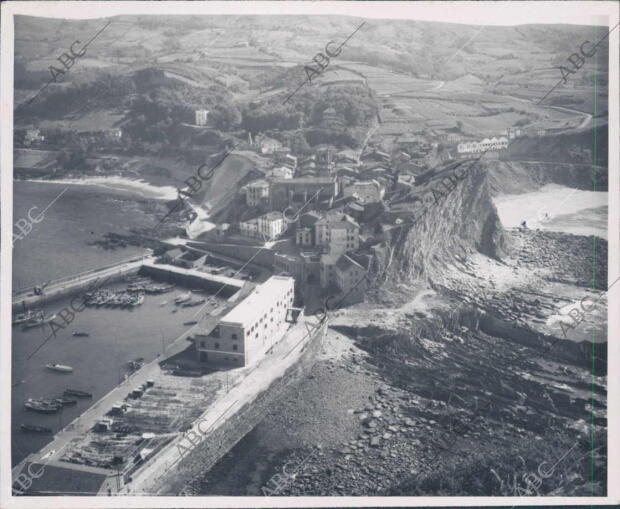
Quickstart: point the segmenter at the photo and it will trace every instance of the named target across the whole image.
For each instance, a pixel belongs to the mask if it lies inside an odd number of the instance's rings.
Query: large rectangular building
[[[272,276],[264,283],[256,287],[250,295],[222,318],[218,326],[208,334],[196,334],[195,344],[200,362],[245,366],[255,363],[276,343],[281,339],[286,329],[286,318],[288,310],[293,307],[294,295],[294,278],[285,276]]]

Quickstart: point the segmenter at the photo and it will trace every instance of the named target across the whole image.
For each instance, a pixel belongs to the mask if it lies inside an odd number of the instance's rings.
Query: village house
[[[294,169],[286,166],[279,166],[269,170],[266,176],[273,179],[289,179],[293,178],[294,174]]]
[[[26,129],[24,136],[24,145],[27,146],[44,141],[45,137],[41,135],[40,129]]]
[[[385,193],[385,186],[381,185],[377,180],[373,179],[374,180],[363,180],[354,182],[343,189],[343,194],[345,197],[350,196],[354,196],[359,203],[374,203],[379,202],[382,200]]]
[[[261,204],[263,200],[267,200],[269,197],[269,183],[264,180],[259,180],[246,185],[246,200],[248,205],[253,207]]]
[[[280,235],[286,231],[286,223],[282,213],[280,212],[273,211],[258,217],[258,229],[260,236],[270,241],[277,239]]]
[[[259,150],[261,154],[273,154],[282,148],[282,143],[277,140],[267,137],[261,137],[258,141]]]
[[[195,344],[199,362],[232,365],[241,367],[256,363],[281,339],[288,328],[287,316],[289,311],[293,306],[295,281],[292,277],[282,276],[271,276],[266,282],[256,287],[251,294],[224,316],[216,327],[208,333],[199,333],[195,335]]]
[[[239,222],[239,233],[244,236],[254,238],[259,237],[258,222],[258,218],[253,218],[248,220]]]
[[[329,199],[337,196],[339,192],[338,180],[334,177],[300,177],[302,178],[282,179],[275,179],[272,183],[270,189],[270,197],[272,209],[278,209],[282,210],[295,201],[305,203],[311,198],[317,201],[325,199]]]
[[[359,226],[349,215],[342,213],[329,213],[324,217],[315,223],[315,245],[322,247],[324,251],[333,254],[338,253],[342,253],[348,250],[353,250],[359,248]]]
[[[346,297],[342,304],[349,304],[363,300],[363,296],[367,285],[365,280],[367,271],[365,267],[346,254],[342,254],[339,258],[335,265],[333,270],[335,277],[336,286]]]

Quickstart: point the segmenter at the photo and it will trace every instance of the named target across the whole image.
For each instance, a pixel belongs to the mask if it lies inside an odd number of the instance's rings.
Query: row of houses
[[[479,142],[475,141],[458,143],[457,148],[459,153],[476,153],[485,152],[489,150],[500,150],[508,148],[509,141],[506,137],[502,136],[498,138],[494,137],[490,138],[485,138]]]

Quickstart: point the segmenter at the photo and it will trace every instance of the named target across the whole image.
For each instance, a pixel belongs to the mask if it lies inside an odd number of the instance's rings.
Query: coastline
[[[114,175],[114,176],[89,177],[81,178],[49,179],[21,179],[19,180],[36,183],[70,185],[94,186],[116,191],[124,191],[139,194],[144,198],[166,200],[173,200],[177,198],[177,189],[172,186],[156,186],[148,183],[141,179],[134,179]]]

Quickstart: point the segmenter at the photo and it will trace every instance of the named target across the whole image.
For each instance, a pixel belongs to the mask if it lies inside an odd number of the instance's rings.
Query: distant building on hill
[[[305,203],[310,200],[315,201],[332,198],[337,196],[339,192],[338,180],[334,177],[301,177],[303,178],[281,179],[276,179],[272,182],[270,190],[270,198],[272,208],[282,210],[288,206],[294,201],[298,201]]]
[[[195,111],[195,125],[200,126],[205,126],[207,125],[208,117],[209,110],[200,109]]]

